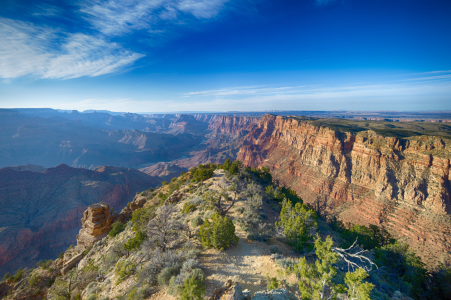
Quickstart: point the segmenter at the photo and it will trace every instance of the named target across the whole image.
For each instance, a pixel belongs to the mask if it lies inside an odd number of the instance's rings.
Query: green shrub
[[[206,168],[205,166],[201,165],[199,165],[197,169],[194,170],[193,175],[192,181],[195,182],[202,182],[212,177],[214,173],[214,169],[210,168]]]
[[[115,237],[118,234],[124,230],[124,224],[122,222],[118,221],[114,223],[113,222],[110,232],[107,234],[111,237]]]
[[[204,218],[205,220],[210,219],[211,219],[215,212],[214,210],[210,210],[208,211],[204,214]]]
[[[18,282],[23,277],[24,271],[23,269],[18,269],[20,270],[17,270],[14,276],[10,277],[10,280],[14,282]]]
[[[281,222],[276,222],[277,227],[283,228],[288,244],[294,247],[298,251],[302,251],[305,247],[312,248],[311,242],[318,228],[317,221],[316,223],[317,216],[314,210],[308,208],[304,205],[300,203],[296,203],[293,208],[292,201],[287,201],[283,206],[280,215]]]
[[[199,226],[203,224],[204,222],[202,218],[198,216],[197,216],[193,218],[192,218],[190,222],[191,222],[191,226],[194,228]]]
[[[237,209],[236,207],[236,212],[240,213],[241,215],[245,210],[245,208],[243,207],[238,207]]]
[[[271,277],[267,274],[266,273],[267,289],[270,291],[279,287],[279,283],[278,282],[277,277]]]
[[[39,276],[36,274],[35,274],[31,276],[29,280],[29,285],[33,287],[34,287],[39,280]]]
[[[186,202],[188,203],[185,203],[182,209],[182,213],[187,214],[188,214],[196,210],[196,206],[194,204],[190,203]]]
[[[87,247],[83,253],[83,256],[86,256],[92,248],[93,246],[92,245],[88,247],[88,249]]]
[[[258,233],[254,232],[250,232],[247,236],[247,240],[252,240],[254,241],[259,240],[260,236],[259,237]]]
[[[204,296],[206,289],[203,276],[200,278],[194,274],[186,280],[185,281],[181,290],[181,300],[202,300]]]
[[[162,184],[162,186],[164,186],[168,184],[168,182],[167,181],[163,181]]]
[[[62,259],[64,257],[64,253],[62,252],[61,252],[58,257],[60,259]]]
[[[4,281],[8,280],[12,277],[10,273],[8,272],[4,274],[3,279]]]
[[[386,245],[380,248],[376,248],[375,252],[376,264],[379,266],[385,266],[388,271],[386,272],[388,281],[396,285],[397,289],[406,294],[410,294],[418,298],[422,298],[424,288],[423,285],[428,279],[428,274],[420,258],[416,256],[414,251],[409,249],[408,245],[396,241],[395,243]]]
[[[79,293],[75,295],[74,300],[81,300],[82,298],[81,297],[81,293]]]
[[[120,261],[116,264],[115,273],[118,277],[116,284],[117,285],[121,282],[127,277],[135,273],[136,267],[135,263],[134,263],[127,261]]]
[[[96,300],[97,298],[98,297],[94,294],[89,295],[86,299],[89,300]]]
[[[134,238],[129,239],[124,245],[124,248],[127,252],[128,253],[135,249],[139,248],[139,247],[143,242],[146,239],[147,235],[145,232],[141,231],[137,231]]]
[[[41,267],[43,269],[47,269],[52,265],[53,261],[54,260],[48,260],[44,261],[39,261],[36,263],[36,267]]]
[[[269,247],[269,249],[270,253],[275,254],[282,254],[282,251],[280,247],[276,245],[273,245]]]
[[[149,208],[144,207],[133,211],[132,216],[132,221],[134,224],[132,229],[133,231],[142,230],[144,227],[149,221],[151,219],[155,216],[155,212],[156,208],[153,206]]]
[[[56,280],[51,278],[46,281],[46,285],[47,287],[51,287],[55,281]]]
[[[172,267],[167,267],[162,269],[159,274],[158,277],[158,282],[160,286],[166,286],[169,284],[171,277],[178,275],[178,274],[180,270],[180,266],[170,266]]]
[[[235,233],[235,227],[232,221],[226,216],[220,216],[216,211],[212,217],[212,223],[206,220],[199,230],[199,236],[201,243],[204,247],[211,247],[222,250],[230,246],[237,244],[239,239]]]

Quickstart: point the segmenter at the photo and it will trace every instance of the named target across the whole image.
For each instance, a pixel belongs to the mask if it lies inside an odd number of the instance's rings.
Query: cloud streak
[[[67,79],[88,76],[92,77],[115,72],[133,63],[144,55],[123,49],[119,44],[107,42],[103,37],[90,36],[82,33],[66,34],[53,29],[15,20],[0,18],[0,64],[0,78],[15,78],[27,75],[31,75],[41,78],[56,78]]]
[[[85,14],[85,19],[92,24],[95,29],[108,36],[116,36],[125,34],[135,30],[145,29],[158,30],[162,27],[162,22],[173,21],[184,25],[186,21],[183,14],[187,14],[199,19],[207,19],[215,17],[223,7],[224,4],[230,0],[150,0],[146,1],[134,0],[119,0],[99,1],[95,0],[84,3],[81,7],[81,12]]]
[[[356,107],[360,109],[374,109],[383,102],[386,107],[403,105],[400,103],[405,103],[407,110],[414,109],[410,104],[416,102],[422,102],[429,101],[431,109],[450,109],[449,100],[451,93],[451,71],[434,71],[422,73],[418,77],[386,82],[359,84],[349,84],[337,86],[314,85],[271,87],[266,86],[238,87],[190,92],[184,94],[184,98],[190,98],[192,102],[212,101],[225,103],[229,102],[229,106],[236,107],[238,106],[245,110],[251,110],[258,106],[260,110],[283,109],[301,110],[306,109],[321,109],[321,103],[334,103],[326,109],[352,109]],[[435,76],[428,76],[432,74],[438,74]],[[367,106],[374,105],[374,107]]]

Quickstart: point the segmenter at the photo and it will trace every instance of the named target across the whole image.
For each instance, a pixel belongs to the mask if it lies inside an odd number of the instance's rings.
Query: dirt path
[[[247,242],[243,233],[239,232],[238,235],[240,239],[238,245],[223,251],[212,249],[205,250],[200,257],[200,261],[205,274],[207,288],[206,295],[211,295],[216,287],[220,287],[229,279],[240,284],[245,289],[249,289],[252,294],[256,291],[266,289],[266,274],[275,277],[277,266],[274,262],[270,261],[270,254],[268,249],[268,245],[258,242]]]

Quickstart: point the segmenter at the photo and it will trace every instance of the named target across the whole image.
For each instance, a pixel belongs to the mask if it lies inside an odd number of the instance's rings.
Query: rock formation
[[[450,260],[451,242],[449,238],[451,231],[451,209],[449,172],[450,168],[451,142],[444,138],[429,136],[418,136],[405,138],[385,137],[372,131],[349,132],[335,130],[322,126],[317,126],[304,119],[265,115],[254,130],[248,134],[237,156],[246,165],[253,167],[268,166],[272,171],[273,177],[282,184],[295,189],[302,199],[324,214],[336,214],[343,222],[358,223],[363,225],[376,224],[385,227],[394,237],[406,242],[429,264]]]
[[[111,215],[109,206],[105,203],[99,203],[90,205],[86,211],[85,211],[81,220],[82,224],[82,228],[77,236],[77,245],[88,247],[92,245],[99,240],[105,237],[111,229],[112,224],[114,219]]]

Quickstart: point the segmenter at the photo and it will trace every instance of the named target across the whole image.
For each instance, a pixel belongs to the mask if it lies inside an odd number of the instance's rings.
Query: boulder
[[[275,290],[267,291],[260,291],[255,293],[252,299],[255,300],[297,300],[297,297],[290,292],[286,290],[282,289],[273,289]]]
[[[166,199],[165,203],[169,204],[173,204],[179,202],[181,199],[183,195],[183,193],[178,190],[176,191],[175,191]]]
[[[212,300],[250,300],[250,294],[247,290],[243,292],[242,288],[237,282],[233,283],[232,284],[232,280],[229,279],[221,288],[216,288],[213,294],[209,299]]]

